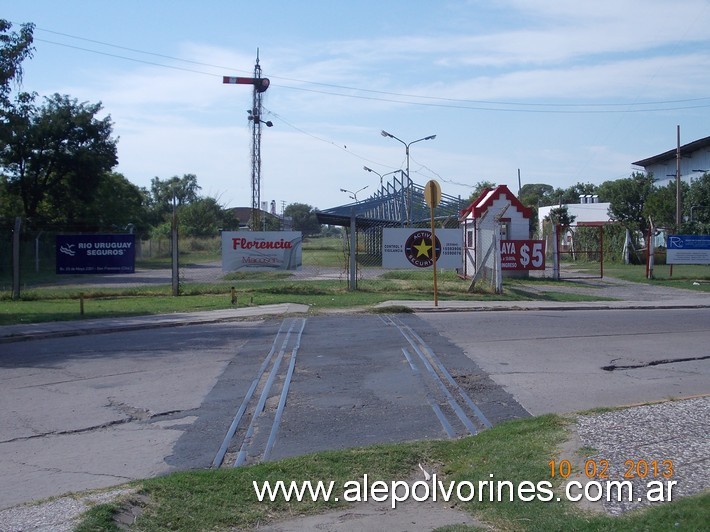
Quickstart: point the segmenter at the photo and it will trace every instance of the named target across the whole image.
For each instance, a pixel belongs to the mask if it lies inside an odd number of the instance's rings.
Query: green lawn
[[[394,270],[382,272],[376,279],[360,279],[356,291],[349,291],[346,276],[338,280],[308,281],[293,279],[289,272],[252,272],[227,274],[222,281],[202,284],[182,284],[180,297],[172,297],[170,285],[149,286],[134,288],[116,288],[40,286],[24,288],[19,301],[12,301],[10,289],[0,290],[0,325],[94,318],[143,315],[210,310],[290,302],[310,305],[313,311],[335,308],[366,308],[387,300],[433,300],[433,285],[431,271]],[[535,289],[536,285],[574,286],[572,282],[546,279],[505,279],[503,295],[484,291],[468,292],[470,281],[461,279],[453,272],[441,272],[438,277],[438,296],[440,300],[499,301],[603,301],[590,290],[588,295]],[[710,266],[676,266],[671,277],[669,266],[663,265],[655,268],[656,279],[646,280],[644,266],[610,264],[605,266],[605,276],[638,282],[705,292],[710,291]],[[340,243],[339,239],[317,239],[323,253],[334,260]],[[575,269],[598,272],[598,264],[575,263]],[[84,297],[84,314],[80,315],[80,299],[82,293]],[[234,291],[234,304],[232,298],[232,287]]]
[[[710,291],[710,265],[674,265],[671,272],[671,266],[666,264],[656,265],[653,270],[653,279],[646,278],[646,267],[642,265],[629,265],[612,263],[604,265],[604,276],[616,278],[634,282],[652,284],[674,288],[683,288],[705,292]],[[587,270],[591,273],[598,272],[599,264],[583,265],[574,264],[575,268]]]
[[[296,281],[269,272],[251,275],[233,275],[229,281],[212,284],[186,284],[181,287],[181,297],[172,297],[170,286],[157,286],[134,288],[85,288],[35,288],[22,291],[20,300],[12,301],[10,291],[0,292],[0,325],[110,317],[131,316],[212,310],[290,302],[310,305],[313,312],[323,309],[342,308],[366,308],[387,300],[434,300],[431,276],[416,272],[394,273],[381,280],[361,283],[357,291],[349,291],[346,280],[320,281]],[[548,292],[541,294],[525,289],[525,282],[511,281],[502,295],[484,292],[468,293],[469,282],[460,279],[450,271],[440,276],[438,293],[440,300],[466,300],[481,301],[494,300],[515,301],[524,300],[573,301],[599,300],[593,296]],[[80,300],[82,293],[84,298],[84,315],[80,314]],[[232,287],[236,301],[232,304]]]

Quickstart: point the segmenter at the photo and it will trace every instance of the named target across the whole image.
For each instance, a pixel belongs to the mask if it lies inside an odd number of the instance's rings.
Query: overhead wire
[[[342,91],[354,91],[361,94],[351,94],[280,84],[280,88],[332,96],[410,105],[470,110],[502,112],[584,114],[630,113],[670,111],[703,108],[710,107],[710,97],[638,102],[590,102],[580,103],[520,102],[510,102],[494,100],[478,100],[450,98],[417,94],[411,94],[340,85],[269,75],[270,79],[330,88]],[[132,52],[195,65],[239,72],[248,71],[176,57],[72,35],[43,28],[35,28],[37,30],[91,43]],[[45,39],[35,38],[36,41],[154,66],[216,77],[223,77],[218,74],[160,63]],[[688,105],[678,106],[678,104],[698,102],[709,102],[701,105]],[[624,107],[624,109],[607,109],[611,107]]]
[[[393,96],[467,103],[486,105],[498,105],[538,107],[600,107],[665,105],[710,100],[710,96],[698,98],[636,102],[560,103],[538,102],[511,102],[492,100],[478,100],[449,98],[434,96],[410,94],[347,86],[279,76],[270,76],[270,79],[274,79],[338,89]],[[235,71],[245,73],[250,71],[219,65],[211,64],[143,50],[73,35],[43,28],[35,28],[41,31],[105,46],[133,52],[196,65]],[[95,53],[133,61],[144,62],[136,59],[65,44],[41,39],[35,40]],[[170,68],[174,68],[160,63],[148,62],[148,64]],[[199,71],[186,70],[212,76],[220,75]],[[340,96],[348,97],[349,95],[334,93]]]
[[[486,100],[459,99],[425,95],[410,94],[325,83],[278,76],[269,75],[269,79],[345,91],[351,91],[357,94],[330,91],[285,84],[272,84],[284,89],[338,97],[418,106],[496,112],[574,114],[601,114],[659,112],[697,109],[710,107],[710,97],[693,98],[637,102],[593,102],[577,103],[521,102]],[[151,56],[187,64],[236,72],[249,72],[245,70],[186,59],[73,35],[43,28],[34,28],[40,31],[129,52]],[[220,74],[117,54],[35,37],[36,41],[157,67],[214,77],[223,77]],[[276,113],[268,112],[293,129],[316,140],[332,145],[363,161],[388,167],[348,150],[346,145],[327,140],[310,133],[292,124]],[[426,169],[442,180],[458,186],[471,186],[445,179],[431,169]],[[709,102],[703,104],[696,102]]]

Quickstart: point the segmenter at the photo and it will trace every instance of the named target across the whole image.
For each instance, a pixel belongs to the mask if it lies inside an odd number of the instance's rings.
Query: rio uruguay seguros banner
[[[270,231],[264,232],[234,231],[222,233],[222,270],[226,272],[254,270],[297,270],[301,268],[302,262],[302,232],[280,232]]]
[[[119,274],[135,272],[135,236],[131,234],[89,234],[85,235],[56,235],[56,274]]]

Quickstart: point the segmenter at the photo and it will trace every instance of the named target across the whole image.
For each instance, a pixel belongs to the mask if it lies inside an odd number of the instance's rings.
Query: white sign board
[[[433,254],[432,235],[430,229],[416,229],[384,228],[383,233],[383,255],[382,264],[384,268],[398,269],[405,268],[427,268],[433,265]],[[462,231],[458,229],[436,229],[435,234],[436,238],[437,268],[453,270],[462,267]]]
[[[226,272],[256,270],[295,270],[300,269],[302,262],[302,232],[260,232],[238,231],[238,232],[222,232],[222,270]]]
[[[667,238],[667,251],[666,264],[693,264],[697,265],[710,264],[710,235],[669,235]]]

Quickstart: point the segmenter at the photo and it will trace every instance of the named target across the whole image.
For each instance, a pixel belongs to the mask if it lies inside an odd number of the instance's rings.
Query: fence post
[[[553,280],[560,280],[560,271],[559,248],[559,224],[553,224]]]
[[[624,264],[628,265],[630,262],[629,258],[630,246],[630,232],[627,227],[625,230],[625,239],[623,248],[622,252]]]
[[[604,226],[600,224],[600,278],[603,278],[604,274],[603,270],[604,268]]]
[[[20,230],[22,221],[20,217],[16,217],[13,235],[13,278],[12,299],[16,300],[20,298]]]
[[[648,237],[647,252],[647,279],[654,279],[655,256],[655,252],[654,231],[653,226],[651,226]]]
[[[357,286],[356,277],[356,271],[357,265],[356,260],[357,244],[356,219],[354,207],[351,211],[350,224],[350,245],[349,268],[350,269],[349,290],[356,290]]]
[[[502,259],[501,254],[499,233],[500,227],[497,223],[493,236],[494,256],[494,262],[495,268],[494,272],[495,288],[495,293],[500,295],[503,291],[502,282]]]
[[[178,231],[177,216],[176,212],[175,201],[173,199],[172,234],[172,296],[179,296],[179,268]]]

